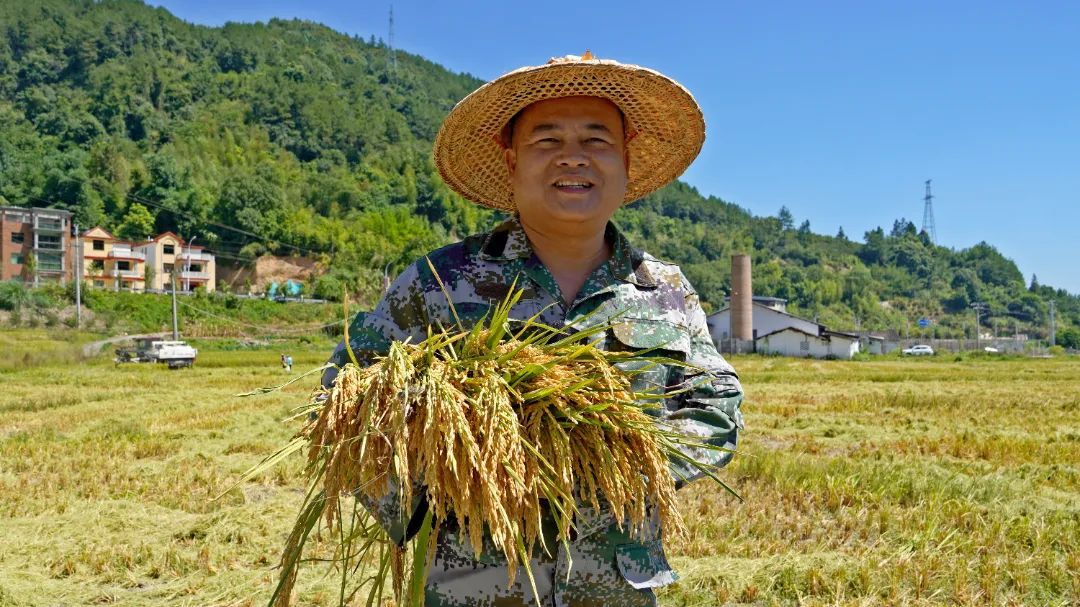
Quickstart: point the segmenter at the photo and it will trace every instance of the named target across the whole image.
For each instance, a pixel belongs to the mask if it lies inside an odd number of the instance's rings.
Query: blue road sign
[[[918,324],[920,328],[925,328],[929,326],[931,324],[931,320],[927,318],[921,318],[918,320]]]

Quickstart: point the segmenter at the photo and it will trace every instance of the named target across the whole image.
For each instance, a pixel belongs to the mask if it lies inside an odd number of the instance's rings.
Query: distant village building
[[[171,291],[171,277],[175,272],[177,292],[190,292],[203,285],[207,291],[214,291],[216,287],[216,261],[213,255],[205,251],[204,247],[193,245],[189,247],[180,236],[172,232],[164,232],[138,245],[138,250],[146,254],[146,264],[153,270],[152,282],[146,288],[158,291]]]
[[[830,331],[819,325],[819,331],[811,333],[795,327],[788,327],[760,336],[755,341],[758,353],[798,357],[851,359],[860,349],[859,335]]]
[[[0,280],[21,280],[34,286],[48,281],[64,283],[76,279],[76,272],[88,288],[131,291],[169,291],[171,275],[176,272],[177,291],[192,291],[201,286],[212,292],[216,286],[216,263],[214,255],[197,245],[188,246],[180,236],[169,231],[142,242],[130,242],[119,239],[98,225],[82,233],[77,246],[72,227],[72,213],[66,210],[1,206],[0,211]]]
[[[18,279],[30,284],[37,285],[43,282],[56,282],[65,283],[74,277],[75,256],[72,235],[72,213],[65,210],[0,206],[0,280]]]
[[[215,287],[215,260],[213,255],[204,251],[202,247],[193,246],[189,249],[181,237],[171,232],[166,232],[142,242],[136,243],[119,240],[102,227],[94,227],[81,234],[80,270],[86,287],[120,291],[151,291],[162,292],[171,290],[171,279],[175,272],[177,292],[190,292],[201,286],[212,292]]]
[[[753,339],[755,340],[760,336],[788,327],[794,327],[809,333],[817,333],[819,325],[812,321],[799,318],[786,313],[786,300],[777,298],[754,296],[752,302],[752,315]],[[708,316],[708,324],[713,341],[719,344],[731,338],[730,324],[731,320],[731,310],[729,305],[719,311]]]
[[[133,243],[120,240],[101,227],[93,227],[82,234],[80,245],[82,252],[79,269],[86,284],[99,289],[131,291],[144,291],[146,257],[143,252],[133,249]]]
[[[752,301],[753,350],[760,353],[768,353],[788,356],[851,359],[860,349],[860,340],[857,334],[829,330],[818,323],[786,313],[786,300],[778,298],[755,296]],[[732,346],[731,321],[731,310],[729,306],[707,317],[707,322],[712,340],[723,353],[738,349]]]
[[[862,336],[864,346],[870,354],[878,355],[887,354],[898,348],[900,344],[898,336],[880,333],[870,333]]]

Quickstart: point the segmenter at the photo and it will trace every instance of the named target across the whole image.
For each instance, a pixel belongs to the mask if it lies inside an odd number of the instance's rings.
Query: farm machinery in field
[[[170,369],[193,366],[198,350],[183,341],[177,340],[137,339],[134,346],[119,347],[115,351],[116,356],[114,360],[116,364],[146,362],[167,364]]]

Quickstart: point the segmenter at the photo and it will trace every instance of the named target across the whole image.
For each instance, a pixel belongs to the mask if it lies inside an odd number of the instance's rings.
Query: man
[[[704,139],[704,125],[697,103],[679,84],[652,70],[595,59],[587,53],[512,72],[482,87],[457,104],[445,121],[435,142],[434,157],[445,183],[472,201],[510,212],[514,216],[490,232],[438,250],[407,268],[393,283],[374,311],[357,319],[349,330],[352,349],[365,361],[386,350],[392,340],[424,339],[429,326],[453,326],[459,318],[466,328],[477,322],[515,286],[525,292],[510,316],[521,320],[538,315],[540,322],[573,331],[610,323],[598,346],[612,350],[661,349],[659,353],[688,362],[692,367],[658,365],[633,376],[637,391],[688,388],[665,402],[661,416],[688,434],[733,449],[741,422],[741,388],[733,370],[714,349],[696,293],[678,268],[633,248],[609,220],[621,205],[637,199],[675,179],[696,156]],[[426,606],[566,605],[628,606],[656,605],[652,589],[675,580],[663,552],[658,528],[649,529],[645,537],[630,537],[607,513],[582,506],[568,554],[565,548],[533,555],[531,563],[539,595],[535,598],[523,574],[508,588],[506,561],[494,549],[475,556],[451,519],[442,523],[425,591]],[[412,512],[401,512],[394,497],[366,505],[398,541],[406,540],[422,519],[427,506],[419,498]],[[731,453],[695,453],[724,465]],[[348,359],[341,345],[332,360],[340,366]],[[677,479],[692,473],[672,467]]]

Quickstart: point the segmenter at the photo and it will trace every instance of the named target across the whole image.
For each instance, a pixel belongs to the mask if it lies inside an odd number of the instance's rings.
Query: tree
[[[123,239],[133,241],[139,241],[144,240],[153,234],[154,230],[154,218],[147,208],[141,204],[137,203],[133,203],[129,207],[120,225],[117,229],[117,235]]]
[[[1040,286],[1036,275],[1033,272],[1032,276],[1029,289],[1030,292],[1037,292]]]
[[[916,236],[917,232],[914,223],[911,222],[903,218],[894,221],[892,229],[889,235],[892,238],[902,238],[905,236]]]
[[[31,250],[26,253],[23,262],[23,271],[25,276],[25,280],[35,285],[37,284],[37,255],[35,251]]]
[[[1056,337],[1056,344],[1068,349],[1080,349],[1080,329],[1073,327],[1057,330]]]
[[[145,264],[144,271],[144,282],[143,286],[144,290],[155,288],[153,287],[155,276],[156,276],[154,268],[151,264]]]
[[[842,226],[840,226],[838,232],[836,236],[837,239],[842,241],[846,241],[848,240]]]
[[[791,230],[794,226],[794,219],[792,214],[786,206],[782,206],[778,213],[778,218],[780,221],[781,226],[783,230]]]
[[[265,169],[254,174],[229,176],[225,179],[219,200],[218,211],[223,222],[271,238],[276,237],[282,230],[281,215],[284,206],[283,191],[271,178]]]

